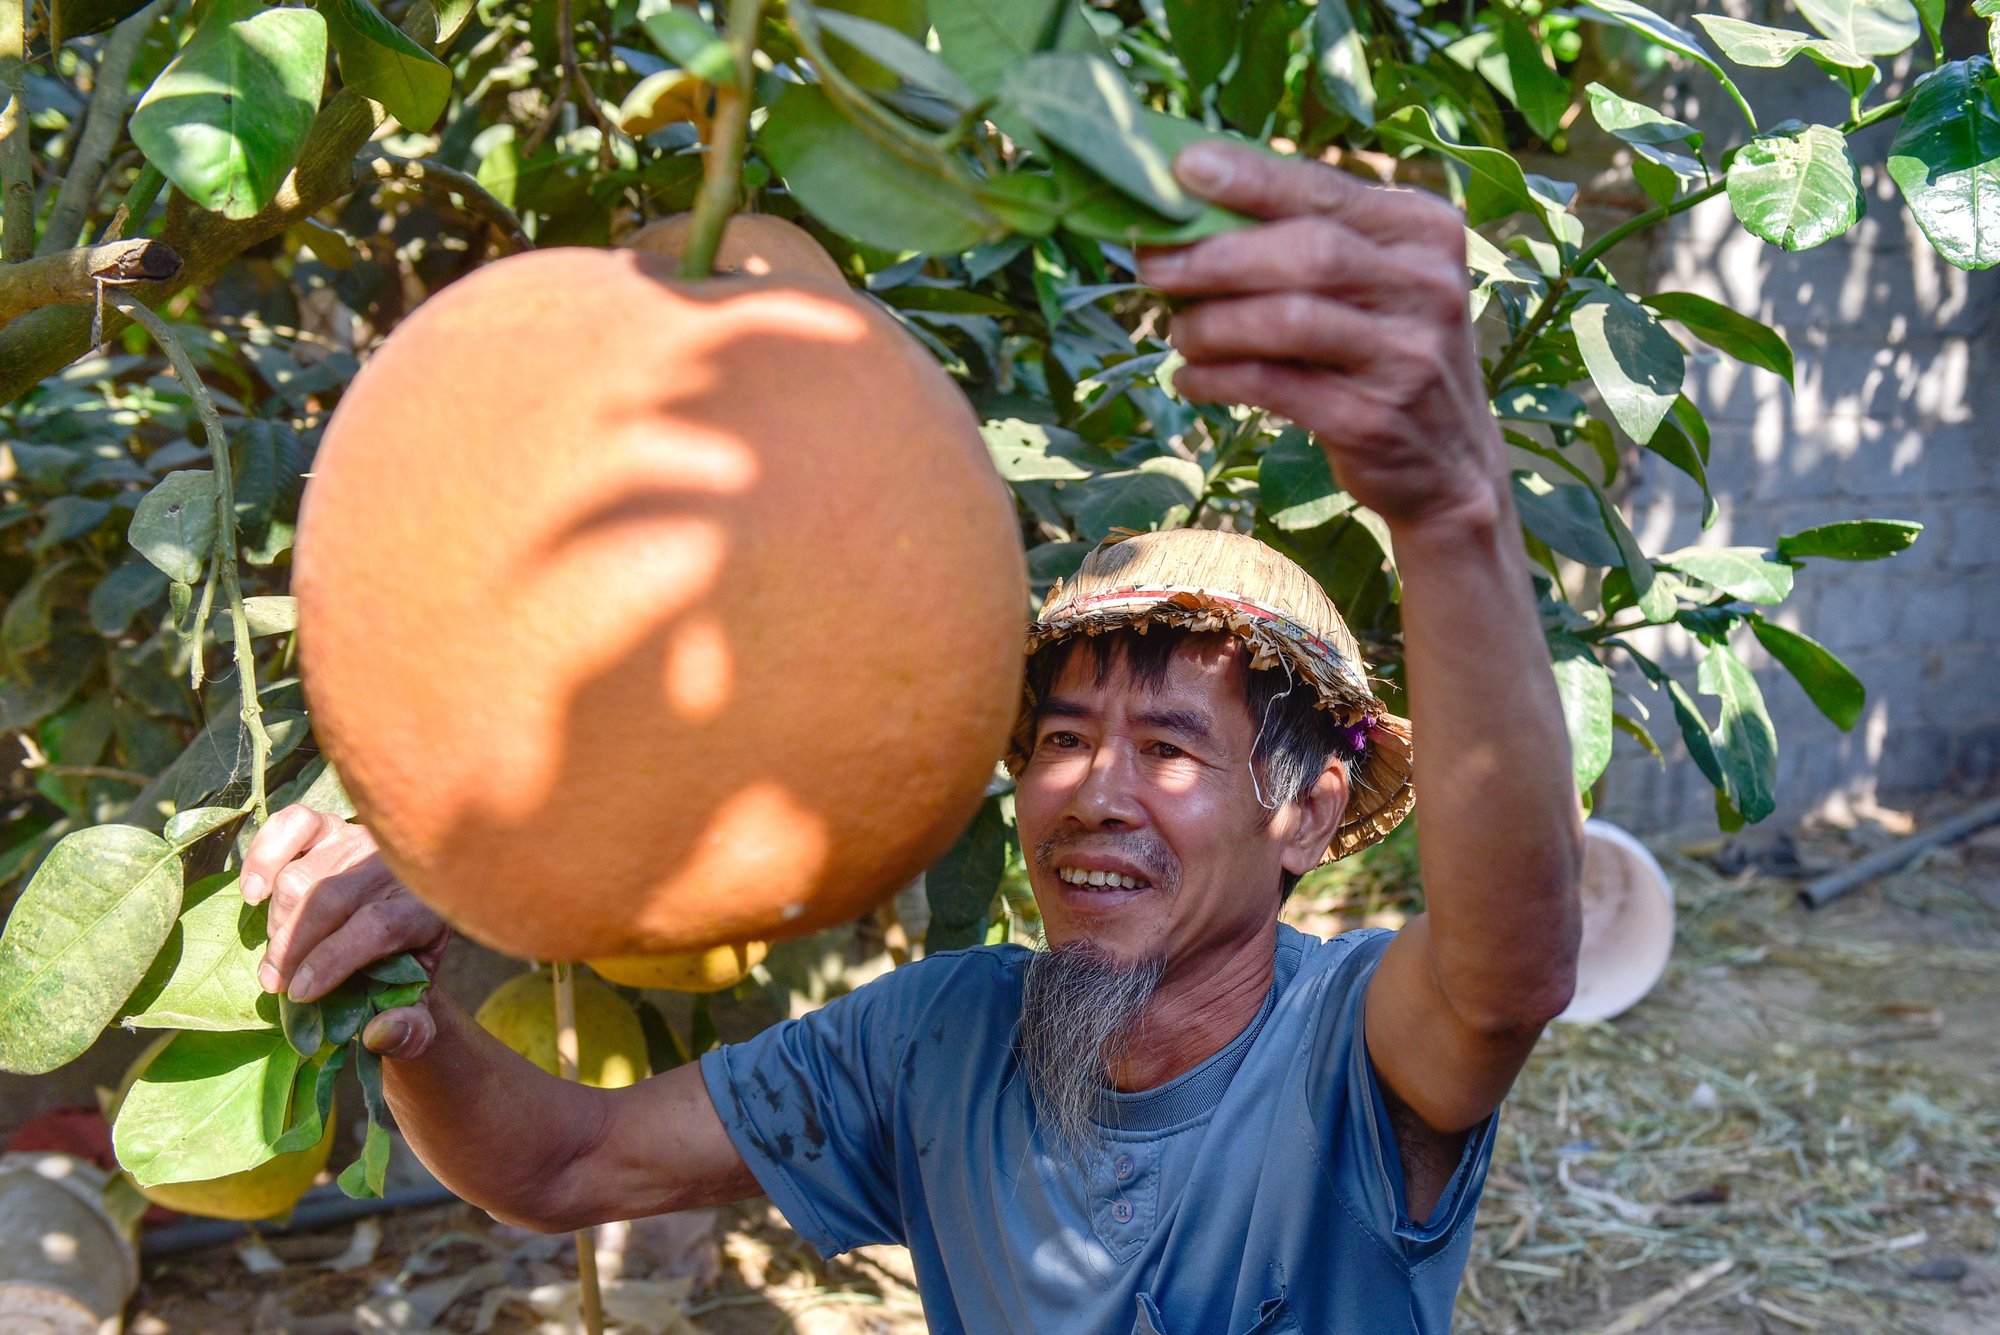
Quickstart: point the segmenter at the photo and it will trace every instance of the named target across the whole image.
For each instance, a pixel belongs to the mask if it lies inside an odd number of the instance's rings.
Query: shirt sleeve
[[[893,1093],[888,1081],[897,1067],[901,1040],[891,1019],[892,975],[869,984],[805,1016],[780,1023],[745,1042],[710,1051],[701,1058],[702,1073],[712,1101],[741,1156],[795,1231],[827,1258],[863,1244],[903,1241],[889,1132]]]
[[[1455,1169],[1429,1218],[1420,1224],[1411,1217],[1399,1147],[1365,1038],[1363,1010],[1368,984],[1393,933],[1381,930],[1355,943],[1331,972],[1310,1084],[1338,1191],[1380,1241],[1413,1270],[1452,1247],[1464,1224],[1469,1224],[1483,1185],[1495,1139],[1497,1112],[1470,1131]]]

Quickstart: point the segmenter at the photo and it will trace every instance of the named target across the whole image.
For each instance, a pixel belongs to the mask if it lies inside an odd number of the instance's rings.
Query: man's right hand
[[[258,973],[266,992],[283,992],[299,1003],[317,1000],[372,962],[407,950],[434,976],[450,936],[448,925],[402,885],[383,863],[372,835],[363,827],[296,804],[277,813],[257,832],[246,854],[239,887],[250,904],[269,901],[267,953]],[[365,1045],[380,1055],[406,1059],[423,1055],[436,1035],[435,1020],[421,1001],[374,1017],[362,1035]]]

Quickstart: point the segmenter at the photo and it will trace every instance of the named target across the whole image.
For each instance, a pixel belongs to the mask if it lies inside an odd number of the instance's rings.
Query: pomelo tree
[[[1678,735],[1730,828],[1774,811],[1777,737],[1741,650],[1757,642],[1841,729],[1861,717],[1864,685],[1823,645],[1769,618],[1813,561],[1887,558],[1917,538],[1917,525],[1867,515],[1742,546],[1645,551],[1616,503],[1642,450],[1707,499],[1708,427],[1683,388],[1688,352],[1704,346],[1789,381],[1793,354],[1776,330],[1707,297],[1632,289],[1608,265],[1620,244],[1721,193],[1747,230],[1786,250],[1822,245],[1853,225],[1865,207],[1850,136],[1893,122],[1887,170],[1937,253],[1963,269],[2000,262],[2000,51],[1946,49],[1943,0],[1806,0],[1782,27],[1702,14],[1690,29],[1629,0],[1556,7],[1537,0],[1117,0],[614,0],[50,1],[0,0],[0,725],[24,756],[6,791],[0,886],[17,886],[0,944],[0,1069],[42,1073],[76,1058],[112,1023],[179,1030],[166,1076],[137,1084],[118,1132],[126,1168],[148,1183],[216,1178],[317,1141],[339,1070],[356,1069],[372,1116],[366,1151],[341,1177],[353,1192],[379,1191],[386,1152],[377,1065],[354,1039],[363,1021],[425,985],[414,961],[391,959],[318,1005],[293,1007],[257,990],[263,919],[233,892],[234,868],[257,823],[287,801],[351,813],[318,751],[297,679],[287,553],[318,433],[367,350],[422,298],[490,257],[531,246],[610,244],[650,217],[694,211],[683,273],[706,274],[726,217],[742,208],[795,219],[957,379],[981,415],[995,466],[1013,487],[1038,591],[1114,529],[1218,523],[1253,532],[1302,561],[1346,612],[1393,696],[1398,692],[1398,578],[1383,524],[1342,491],[1310,439],[1267,415],[1176,398],[1163,309],[1135,280],[1132,247],[1195,239],[1245,222],[1184,192],[1168,167],[1175,150],[1204,136],[1240,139],[1430,185],[1464,207],[1469,284],[1493,409],[1513,449],[1514,488],[1583,791],[1602,776],[1618,732],[1658,755],[1655,735]],[[981,939],[1013,858],[1007,794],[998,791],[928,879],[931,949]],[[1578,185],[1546,170],[1580,133],[1609,135],[1649,206],[1592,235],[1576,210]],[[1847,94],[1839,124],[1764,123],[1731,73],[1809,59]],[[1705,134],[1649,102],[1647,70],[1682,65],[1734,108],[1729,129]],[[1677,677],[1629,639],[1649,626],[1686,638],[1696,669]],[[1917,70],[1893,96],[1883,88],[1889,62]]]

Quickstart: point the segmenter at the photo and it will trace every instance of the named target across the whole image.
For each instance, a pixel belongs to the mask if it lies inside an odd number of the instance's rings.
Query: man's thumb
[[[436,1035],[435,1023],[427,1008],[419,1005],[396,1008],[382,1013],[369,1022],[362,1034],[363,1044],[372,1052],[383,1057],[405,1060],[417,1058],[427,1051]]]

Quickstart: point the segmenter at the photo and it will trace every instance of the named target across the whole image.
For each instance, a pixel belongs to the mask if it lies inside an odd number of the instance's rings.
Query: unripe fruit
[[[314,464],[295,552],[305,686],[317,735],[394,872],[470,936],[515,955],[548,960],[660,953],[806,933],[855,917],[906,884],[945,851],[979,805],[1018,710],[1027,592],[1014,500],[994,471],[968,402],[925,352],[870,301],[827,284],[741,277],[681,283],[666,259],[628,250],[549,250],[505,259],[457,282],[417,310],[371,358],[336,410]]]
[[[793,277],[845,284],[845,277],[834,260],[807,231],[789,221],[767,214],[737,214],[730,218],[717,249],[713,267],[717,274],[743,274],[755,277]],[[642,226],[625,239],[623,245],[678,261],[686,249],[694,214],[682,213],[660,218]]]
[[[577,1078],[581,1083],[603,1089],[625,1088],[651,1075],[644,1035],[637,1014],[613,989],[586,977],[572,978],[578,1047]],[[553,977],[539,971],[522,974],[497,987],[480,1006],[474,1019],[498,1040],[550,1074],[559,1074]]]
[[[745,943],[719,945],[703,950],[656,956],[631,956],[588,960],[592,969],[608,980],[630,987],[698,993],[718,992],[736,986],[768,955],[768,946],[759,940]]]

